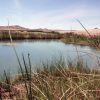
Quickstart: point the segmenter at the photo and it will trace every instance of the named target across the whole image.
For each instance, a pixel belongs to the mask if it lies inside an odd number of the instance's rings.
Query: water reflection
[[[51,58],[60,58],[58,57],[62,56],[66,59],[71,59],[73,61],[77,61],[78,56],[79,57],[85,60],[83,61],[88,64],[91,68],[97,66],[97,62],[98,60],[96,56],[100,57],[100,51],[88,46],[84,46],[69,44],[65,44],[60,41],[56,40],[25,40],[21,41],[14,41],[15,46],[19,56],[22,64],[23,64],[22,59],[22,52],[25,55],[26,59],[27,62],[27,54],[30,53],[31,55],[31,60],[32,64],[37,64],[35,65],[39,64],[38,65],[43,61],[43,62],[47,62],[47,60],[50,61],[53,59]],[[11,70],[12,74],[13,73],[17,72],[18,68],[18,64],[17,60],[15,56],[15,54],[11,46],[4,46],[1,42],[0,45],[0,74],[5,69]],[[8,43],[8,41],[3,42],[6,43]]]

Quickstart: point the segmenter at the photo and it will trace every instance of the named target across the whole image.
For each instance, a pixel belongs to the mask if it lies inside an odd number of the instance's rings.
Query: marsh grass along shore
[[[55,31],[49,31],[45,30],[47,31],[39,30],[11,30],[11,35],[13,40],[17,40],[32,39],[58,39],[64,42],[65,43],[69,43],[83,45],[87,45],[91,46],[90,45],[92,46],[97,45],[99,48],[100,44],[100,36],[98,35],[91,35],[91,37],[87,35],[75,33],[73,32],[64,33],[60,33]],[[0,38],[1,42],[7,40],[9,40],[9,37],[8,30],[4,30],[0,31]]]
[[[11,35],[14,40],[28,39],[59,39],[63,37],[63,35],[58,32],[53,31],[49,31],[45,30],[47,31],[41,30],[10,30]],[[0,33],[0,38],[1,42],[3,40],[9,40],[9,35],[8,30],[1,30]]]
[[[24,66],[23,68],[16,50],[15,46],[12,45],[16,57],[19,65],[20,73],[14,77],[12,78],[9,73],[4,70],[4,74],[2,76],[1,74],[0,85],[0,100],[10,99],[13,100],[82,100],[100,100],[100,69],[99,71],[100,63],[100,57],[96,55],[98,62],[97,61],[98,69],[90,69],[85,63],[85,66],[83,62],[78,54],[77,48],[76,47],[77,57],[77,62],[75,63],[69,60],[67,64],[66,65],[65,61],[61,58],[58,60],[53,61],[51,64],[46,63],[42,63],[41,68],[40,70],[38,67],[35,73],[32,69],[32,65],[30,55],[29,53],[27,57],[28,58],[26,62],[24,55],[22,53],[22,59]],[[72,43],[86,45],[92,46],[96,48],[100,49],[100,37],[98,36],[88,36],[75,34],[71,33],[61,34],[57,32],[42,32],[42,35],[40,31],[31,32],[28,33],[24,31],[25,32],[19,32],[11,31],[10,36],[11,34],[11,44],[13,44],[12,38],[13,39],[38,39],[36,38],[43,39],[60,39],[66,43]],[[9,39],[9,35],[6,30],[5,32],[0,33],[0,37],[2,41],[3,40]]]
[[[41,29],[30,29],[22,27],[17,25],[11,26],[7,27],[9,26],[1,26],[0,29],[0,39],[1,41],[8,40],[9,40],[9,29],[13,40],[17,40],[32,39],[59,39],[63,41],[65,43],[69,43],[83,45],[89,45],[97,47],[97,48],[100,47],[100,29],[96,28],[95,28],[91,30],[87,30],[82,23],[78,20],[76,21],[83,27],[84,31],[78,30],[73,30],[67,31],[69,30],[65,31],[67,30],[57,30]]]
[[[83,62],[82,61],[78,61],[75,65],[73,62],[70,62],[66,65],[62,59],[53,61],[51,64],[45,64],[43,63],[41,67],[43,68],[41,69],[36,69],[38,70],[34,73],[31,69],[31,66],[27,66],[26,68],[26,62],[23,57],[23,61],[25,65],[20,74],[18,75],[13,79],[9,76],[11,74],[6,74],[8,73],[4,71],[4,76],[3,76],[1,81],[0,82],[0,96],[1,100],[7,99],[22,100],[81,100],[79,99],[88,100],[99,100],[100,98],[100,71],[95,69],[90,69],[86,66],[83,66]],[[30,60],[29,61],[30,63]]]

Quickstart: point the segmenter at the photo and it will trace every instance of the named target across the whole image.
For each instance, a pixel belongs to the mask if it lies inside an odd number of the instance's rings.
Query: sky
[[[25,27],[34,29],[39,28],[57,29],[62,29],[66,30],[75,29],[82,29],[81,25],[76,21],[76,19],[80,20],[86,28],[96,28],[94,27],[100,28],[100,0],[0,0],[0,26],[7,25],[7,19],[11,20],[10,21],[10,25],[19,25]]]

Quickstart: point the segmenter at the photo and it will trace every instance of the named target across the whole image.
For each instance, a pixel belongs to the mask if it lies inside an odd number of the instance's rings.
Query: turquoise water
[[[31,56],[31,59],[32,67],[35,68],[43,62],[47,62],[47,61],[49,62],[53,60],[58,59],[62,56],[65,60],[70,60],[70,59],[75,62],[77,59],[79,57],[83,59],[85,64],[87,64],[90,68],[95,67],[95,69],[98,65],[97,63],[99,59],[98,57],[98,60],[96,56],[100,57],[100,51],[95,49],[88,46],[83,46],[70,44],[66,44],[60,41],[56,40],[33,40],[29,41],[31,40],[27,40],[23,41],[14,41],[14,45],[18,54],[22,64],[23,64],[22,57],[22,55],[23,53],[27,62],[27,56],[29,52]],[[18,70],[18,63],[14,52],[12,46],[6,44],[8,41],[5,43],[0,43],[0,73],[1,73],[5,70],[10,71],[12,73],[16,73]],[[77,51],[79,52],[76,52]]]

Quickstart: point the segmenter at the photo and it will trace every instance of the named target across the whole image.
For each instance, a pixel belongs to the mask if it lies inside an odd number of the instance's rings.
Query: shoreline
[[[11,44],[9,39],[4,40],[6,39],[2,40],[0,40],[0,46],[1,44],[4,45],[9,45],[7,46],[12,45],[16,45],[16,42],[19,42],[22,41],[20,42],[25,41],[30,41],[41,40],[45,41],[43,40],[57,40],[62,42],[66,44],[80,45],[83,46],[93,46],[91,44],[85,41],[75,42],[66,42],[66,40],[64,39],[40,39],[36,38],[38,39],[34,38],[36,39],[13,39],[13,44]]]
[[[25,41],[38,40],[57,40],[63,42],[67,44],[73,44],[86,45],[91,45],[89,43],[84,41],[80,41],[79,43],[75,42],[66,42],[66,40],[62,38],[63,39],[59,39],[51,38],[52,39],[48,38],[50,39],[46,38],[44,39],[40,38],[42,39],[37,38],[33,39],[28,38],[26,39],[13,39],[13,42],[20,41]],[[5,40],[0,40],[0,43],[10,43],[10,39],[3,39]]]
[[[66,44],[74,44],[84,46],[91,46],[91,44],[89,44],[89,43],[85,41],[73,42],[66,42],[66,40],[64,39],[62,39],[60,40]]]
[[[82,35],[71,33],[67,33],[63,34],[55,32],[42,32],[38,31],[32,32],[34,31],[30,32],[23,32],[11,31],[11,34],[13,41],[20,40],[18,41],[23,40],[53,40],[51,39],[55,40],[59,40],[67,44],[75,44],[85,46],[92,46],[98,48],[100,48],[100,43],[98,43],[98,39],[100,38],[99,36],[88,37],[84,35]],[[8,31],[6,31],[1,33],[0,34],[0,43],[2,42],[9,41],[10,41],[10,40],[9,36]]]

